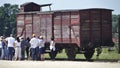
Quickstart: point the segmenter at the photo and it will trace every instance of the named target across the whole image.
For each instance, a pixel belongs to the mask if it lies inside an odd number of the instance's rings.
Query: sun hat
[[[43,36],[38,37],[41,39],[43,39]]]
[[[35,34],[32,34],[33,37],[35,37]]]

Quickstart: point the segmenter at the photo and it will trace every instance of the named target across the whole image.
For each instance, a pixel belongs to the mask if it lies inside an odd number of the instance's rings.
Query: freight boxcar
[[[111,9],[95,8],[90,8],[90,9],[66,10],[47,11],[35,11],[25,12],[21,12],[18,14],[17,15],[17,35],[22,35],[25,37],[32,37],[32,34],[36,34],[36,36],[38,36],[42,35],[46,41],[46,45],[45,43],[46,48],[46,52],[50,53],[49,52],[49,44],[51,37],[54,37],[56,42],[56,50],[57,48],[56,55],[57,53],[57,52],[61,52],[64,48],[68,57],[68,59],[75,59],[76,54],[81,54],[81,53],[85,55],[86,59],[90,59],[94,53],[94,49],[97,47],[106,46],[113,46],[112,35],[112,11]]]

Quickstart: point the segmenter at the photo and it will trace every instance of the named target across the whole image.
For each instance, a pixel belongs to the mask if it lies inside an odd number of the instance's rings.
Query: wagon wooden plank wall
[[[18,14],[17,15],[17,35],[22,35],[25,37],[29,37],[31,38],[33,33],[37,35],[38,36],[42,35],[46,41],[47,42],[49,42],[51,37],[54,37],[56,42],[60,44],[57,49],[59,50],[60,49],[64,48],[66,49],[68,54],[67,54],[69,58],[74,58],[69,56],[74,54],[69,54],[69,51],[75,54],[79,52],[80,54],[81,52],[79,51],[85,51],[81,53],[84,53],[86,58],[89,59],[91,58],[94,52],[94,48],[96,47],[105,46],[111,46],[113,45],[112,38],[112,10],[110,9],[96,8],[92,8],[90,9],[86,9],[70,10],[66,10],[48,11],[39,11],[21,12]],[[75,47],[76,44],[77,46],[78,51],[74,51]],[[90,46],[88,45],[91,44]],[[73,45],[75,46],[70,46]],[[62,46],[63,45],[65,46]],[[63,48],[60,48],[61,47]],[[68,49],[69,48],[71,49]],[[75,58],[75,55],[74,56]]]
[[[42,12],[29,12],[21,13],[17,15],[17,34],[20,35],[23,31],[23,35],[26,37],[31,37],[34,32],[37,36],[41,35],[44,36],[45,39],[49,41],[49,39],[53,36],[55,37],[56,41],[60,42],[73,43],[78,43],[88,41],[96,42],[95,41],[100,43],[101,42],[105,43],[110,42],[112,42],[112,32],[111,15],[111,10],[105,9],[86,9],[82,10],[72,10],[60,11]]]
[[[112,41],[112,21],[111,17],[112,19],[111,15],[112,13],[111,11],[113,10],[105,9],[90,9],[86,10],[82,10],[80,13],[80,20],[81,18],[80,22],[81,26],[81,33],[80,31],[81,38],[80,36],[81,42],[85,42],[83,41],[88,42],[86,41],[90,42],[89,41],[93,42],[98,43],[103,46],[111,46],[109,45]]]

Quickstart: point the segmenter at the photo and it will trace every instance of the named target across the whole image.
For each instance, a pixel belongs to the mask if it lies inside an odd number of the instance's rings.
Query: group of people
[[[33,60],[39,60],[44,61],[45,59],[44,55],[45,51],[45,41],[43,37],[43,36],[36,37],[35,33],[34,35],[33,33],[31,40],[29,37],[25,39],[23,36],[17,36],[16,39],[14,38],[12,34],[11,33],[10,37],[4,38],[2,35],[0,38],[0,59],[7,60],[25,60],[25,56],[27,56],[27,59],[31,58]],[[54,60],[55,58],[54,54],[56,49],[55,48],[55,43],[54,38],[51,38],[50,46],[51,54],[50,52],[51,56],[51,60]]]

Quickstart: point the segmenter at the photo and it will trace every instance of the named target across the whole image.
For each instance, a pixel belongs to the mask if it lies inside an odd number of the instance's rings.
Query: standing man
[[[31,50],[31,54],[32,60],[37,60],[38,59],[38,55],[39,49],[38,51],[39,47],[38,49],[39,41],[36,37],[34,33],[32,36],[34,37],[30,40],[31,48],[30,46]]]
[[[25,50],[27,55],[27,59],[28,59],[30,55],[29,54],[30,43],[28,42],[30,42],[30,38],[28,36],[26,39],[26,49]]]
[[[8,60],[12,60],[14,53],[14,47],[15,37],[14,39],[12,34],[10,34],[10,37],[6,38],[6,39],[8,46]]]

